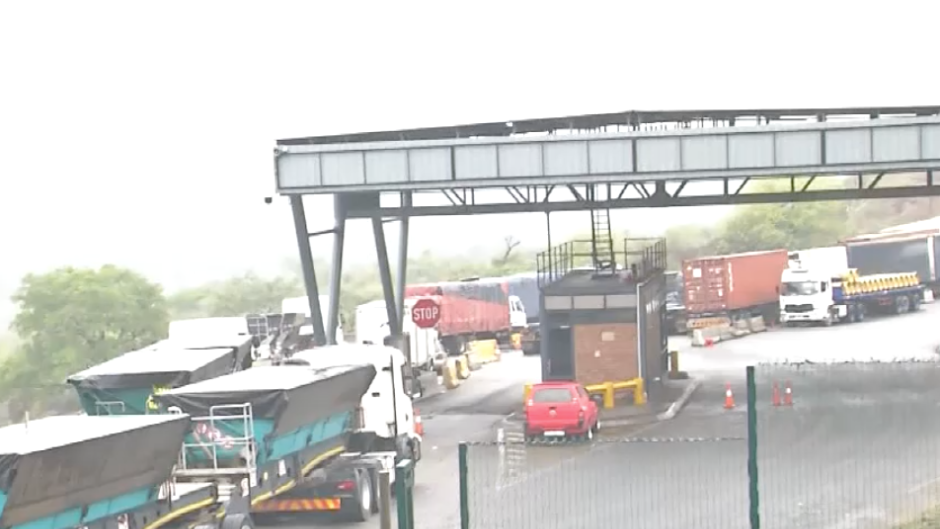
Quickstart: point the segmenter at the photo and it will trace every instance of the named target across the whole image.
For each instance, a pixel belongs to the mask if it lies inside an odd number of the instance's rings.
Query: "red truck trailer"
[[[441,313],[437,327],[443,347],[448,354],[459,355],[466,351],[467,343],[474,340],[496,339],[502,342],[507,340],[511,331],[509,298],[504,286],[497,282],[485,281],[457,281],[406,286],[405,297],[434,296],[439,300]]]
[[[689,330],[760,315],[769,321],[775,321],[779,313],[779,284],[782,271],[788,266],[788,250],[781,249],[698,258],[684,261],[682,272],[685,290],[685,305],[688,315],[687,323]]]

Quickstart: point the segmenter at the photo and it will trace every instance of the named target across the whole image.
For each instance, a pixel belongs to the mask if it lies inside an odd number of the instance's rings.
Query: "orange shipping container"
[[[778,288],[782,272],[788,265],[788,250],[776,250],[707,257],[683,261],[683,278],[685,286],[685,308],[691,315],[708,314],[721,314],[778,303]]]

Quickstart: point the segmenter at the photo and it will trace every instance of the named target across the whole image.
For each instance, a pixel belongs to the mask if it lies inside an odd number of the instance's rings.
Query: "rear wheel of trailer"
[[[355,487],[350,498],[342,500],[340,511],[340,515],[345,519],[354,522],[363,522],[367,520],[377,511],[378,507],[376,497],[373,493],[373,481],[368,470],[360,469],[356,469]]]

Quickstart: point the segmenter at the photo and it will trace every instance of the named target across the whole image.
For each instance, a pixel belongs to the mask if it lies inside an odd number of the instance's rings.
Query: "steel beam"
[[[339,324],[339,314],[342,278],[345,233],[346,215],[346,204],[343,195],[337,194],[334,198],[334,240],[330,279],[327,336],[327,342],[331,344],[337,344],[337,331]]]
[[[302,196],[291,196],[290,201],[300,256],[301,265],[310,312],[314,336],[314,344],[323,346],[326,342],[322,315],[319,300],[319,292],[310,243],[307,224]]]
[[[714,205],[737,205],[794,202],[810,202],[819,201],[904,198],[927,196],[940,196],[940,186],[931,185],[875,188],[807,190],[803,191],[798,188],[791,192],[755,193],[746,193],[729,189],[728,193],[719,193],[711,195],[679,196],[675,194],[652,194],[648,197],[622,198],[595,200],[578,200],[520,203],[470,203],[463,205],[414,206],[410,208],[400,207],[390,207],[366,210],[349,210],[349,218],[370,217],[377,214],[382,216],[397,217],[407,216],[414,217],[494,214],[577,211],[606,208],[612,209],[679,207]]]
[[[382,217],[377,215],[372,217],[373,232],[374,236],[380,279],[383,290],[383,296],[385,303],[390,332],[393,337],[397,337],[401,335],[400,319],[398,318],[396,310],[396,300],[394,295],[383,223]]]
[[[396,314],[398,318],[400,331],[404,328],[404,306],[405,292],[407,277],[407,270],[409,235],[410,221],[410,217],[406,215],[401,217],[398,257],[398,266],[396,272],[396,291],[397,295],[396,302]],[[403,209],[408,210],[412,207],[412,192],[405,192],[401,194],[401,203]]]

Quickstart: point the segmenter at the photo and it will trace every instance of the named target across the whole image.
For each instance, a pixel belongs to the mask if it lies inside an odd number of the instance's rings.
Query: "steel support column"
[[[406,213],[400,219],[400,230],[396,284],[396,313],[399,323],[399,329],[401,333],[404,326],[404,305],[407,271],[410,218]],[[402,192],[402,208],[407,212],[412,206],[412,192]]]
[[[319,293],[310,244],[310,236],[308,230],[302,196],[293,194],[290,198],[295,230],[300,254],[300,260],[310,312],[310,317],[314,335],[314,344],[323,346],[326,342],[322,315],[319,300]]]
[[[380,279],[382,286],[389,326],[391,336],[396,337],[401,335],[400,321],[396,313],[396,300],[394,295],[388,256],[387,247],[382,219],[380,216],[373,216],[372,220],[375,243]]]
[[[330,278],[328,314],[326,333],[327,343],[337,344],[337,330],[339,323],[339,315],[345,234],[346,214],[346,203],[342,194],[335,194],[334,199],[334,215],[335,219],[334,232],[334,239]]]

